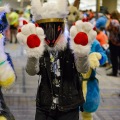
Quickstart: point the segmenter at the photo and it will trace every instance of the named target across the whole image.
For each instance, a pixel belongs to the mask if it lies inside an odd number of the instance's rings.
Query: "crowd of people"
[[[84,21],[88,21],[93,24],[94,28],[97,32],[97,34],[96,38],[100,43],[100,44],[104,50],[107,56],[107,61],[105,65],[103,65],[107,67],[106,70],[110,68],[112,68],[112,72],[107,74],[109,76],[118,76],[116,75],[120,74],[120,43],[120,14],[117,10],[112,12],[111,13],[106,10],[101,10],[98,14],[97,19],[96,17],[96,13],[91,10],[87,10],[83,11],[80,10],[80,19],[82,19]]]
[[[83,10],[85,11],[80,10],[79,14],[79,19],[85,22],[90,22],[94,27],[94,28],[97,32],[96,41],[97,39],[100,43],[100,44],[105,52],[107,56],[107,60],[105,65],[102,66],[106,67],[106,70],[112,68],[112,72],[106,75],[115,76],[117,76],[119,72],[120,66],[120,61],[119,63],[120,55],[120,40],[119,40],[120,35],[119,31],[120,14],[118,11],[114,11],[110,13],[106,10],[107,11],[100,11],[98,14],[98,18],[96,18],[96,13],[94,12],[90,9],[91,10]],[[23,25],[23,20],[27,21],[28,22],[33,20],[34,21],[30,12],[30,6],[27,6],[25,10],[24,11],[20,11],[11,9],[11,12],[7,14],[7,16],[9,23],[9,28],[6,32],[6,37],[9,41],[11,43],[18,43],[16,36],[18,29],[22,27]]]

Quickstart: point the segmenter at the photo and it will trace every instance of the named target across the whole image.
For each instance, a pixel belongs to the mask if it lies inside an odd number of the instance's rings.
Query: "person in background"
[[[19,11],[19,22],[18,29],[20,29],[23,25],[23,21],[29,22],[28,21],[24,16],[24,12],[23,11]]]
[[[96,26],[95,24],[96,28],[96,29],[100,30],[101,27],[104,27],[105,29],[107,21],[109,17],[109,12],[106,10],[102,11],[104,10],[100,10],[100,12],[98,14],[98,19],[96,21]]]
[[[15,39],[15,43],[17,43],[17,39],[16,36],[19,23],[19,16],[17,12],[15,10],[11,9],[11,12],[8,17],[9,22],[10,26],[10,34],[11,36],[10,43],[14,42],[13,41],[13,39]]]
[[[101,27],[99,31],[97,28],[97,34],[96,38],[99,42],[101,46],[105,52],[107,56],[107,60],[105,64],[106,67],[110,67],[111,65],[110,53],[108,41],[108,37],[104,32],[105,28],[103,27]]]
[[[112,76],[117,76],[120,64],[120,25],[119,21],[120,17],[120,13],[117,11],[113,11],[111,14],[111,18],[109,18],[108,22],[106,27],[109,32],[109,40],[110,52],[112,67],[112,72],[107,74],[107,75]]]

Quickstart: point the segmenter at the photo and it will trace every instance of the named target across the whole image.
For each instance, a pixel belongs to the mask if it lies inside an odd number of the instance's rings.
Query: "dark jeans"
[[[112,70],[114,75],[117,75],[119,67],[120,67],[120,46],[117,46],[113,45],[110,41],[110,53],[112,65]]]
[[[13,42],[13,38],[15,38],[15,43],[17,43],[17,36],[16,38],[17,32],[17,27],[15,27],[12,25],[10,25],[10,33],[11,37],[10,42],[11,44]]]
[[[51,112],[42,111],[37,109],[36,112],[35,120],[79,120],[79,109],[75,109],[65,112],[57,110],[59,109],[53,110],[49,111]]]

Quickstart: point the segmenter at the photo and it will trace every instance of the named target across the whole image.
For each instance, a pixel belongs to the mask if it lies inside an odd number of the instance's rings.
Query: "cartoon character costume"
[[[100,99],[101,99],[100,97],[99,82],[97,78],[96,77],[96,68],[105,63],[107,59],[107,57],[104,51],[97,40],[93,40],[95,41],[93,42],[91,47],[91,51],[89,55],[90,66],[91,68],[86,74],[82,74],[83,76],[83,84],[82,82],[83,87],[83,91],[85,100],[86,101],[83,106],[84,112],[80,114],[82,114],[82,120],[93,120],[93,118],[92,113],[96,111],[98,108],[100,104]]]
[[[70,32],[70,40],[67,39],[69,35],[65,23],[65,19],[68,13],[68,5],[67,0],[57,0],[53,2],[49,2],[43,3],[39,0],[31,0],[31,8],[36,24],[24,22],[24,26],[20,29],[17,35],[18,40],[23,44],[24,44],[28,58],[26,68],[27,73],[30,75],[34,75],[38,74],[41,78],[40,84],[38,88],[36,100],[36,111],[35,120],[65,120],[65,119],[70,120],[79,120],[79,106],[82,106],[84,102],[84,97],[83,97],[81,80],[79,78],[79,73],[85,73],[90,69],[88,55],[89,54],[91,45],[96,36],[96,32],[92,29],[92,25],[89,23],[85,23],[81,21],[77,21],[74,26],[71,27]]]
[[[80,113],[82,114],[82,120],[92,120],[93,118],[92,113],[96,111],[98,109],[100,102],[100,98],[99,85],[98,81],[96,77],[96,71],[95,69],[100,66],[98,65],[103,65],[106,61],[107,58],[105,53],[101,47],[98,41],[96,40],[94,40],[91,46],[91,49],[89,55],[90,68],[89,70],[86,74],[82,74],[83,79],[82,86],[84,97],[85,98],[85,102],[83,106],[84,112]],[[74,5],[70,5],[69,3],[69,13],[67,17],[68,28],[70,28],[72,24],[76,22],[77,21],[79,17],[76,16],[79,16],[79,8],[80,0],[75,0],[73,4]]]
[[[6,28],[7,28],[8,22],[7,24],[6,14],[5,14],[8,10],[8,6],[3,6],[5,7],[0,7],[0,33],[1,31],[0,36],[0,120],[14,120],[14,118],[12,114],[6,104],[4,100],[3,94],[2,92],[2,88],[5,88],[6,89],[10,87],[15,81],[15,74],[13,69],[10,63],[11,62],[7,60],[9,59],[10,60],[8,55],[9,54],[5,53],[4,48],[4,39],[5,41],[3,34]]]

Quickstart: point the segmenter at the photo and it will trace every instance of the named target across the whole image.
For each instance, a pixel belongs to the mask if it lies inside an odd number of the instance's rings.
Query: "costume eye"
[[[76,15],[76,12],[74,12],[73,15]]]

